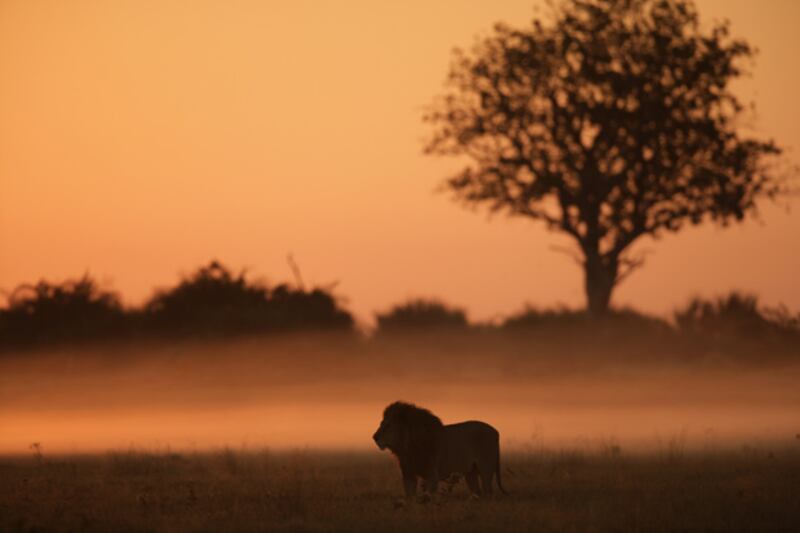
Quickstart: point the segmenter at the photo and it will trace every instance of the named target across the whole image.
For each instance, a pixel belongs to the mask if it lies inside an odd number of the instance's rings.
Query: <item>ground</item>
[[[397,466],[387,454],[364,452],[233,450],[181,453],[116,452],[96,455],[49,457],[34,447],[30,456],[0,458],[0,531],[415,531],[638,531],[649,532],[698,531],[796,531],[800,520],[800,449],[743,449],[693,452],[673,448],[645,455],[627,454],[616,445],[600,451],[556,450],[531,450],[505,454],[503,482],[510,494],[473,500],[462,483],[428,503],[399,503],[402,490]]]

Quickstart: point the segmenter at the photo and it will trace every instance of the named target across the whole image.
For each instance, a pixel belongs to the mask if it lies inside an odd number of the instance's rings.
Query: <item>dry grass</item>
[[[628,455],[616,445],[597,452],[539,450],[509,455],[505,461],[505,484],[511,495],[475,501],[469,498],[462,484],[428,504],[395,505],[401,489],[397,467],[387,455],[378,453],[233,451],[225,450],[215,453],[151,453],[127,452],[88,456],[50,457],[38,450],[28,457],[0,458],[0,531],[455,531],[795,531],[800,520],[800,449],[776,451],[748,449],[697,453],[679,452],[669,449],[649,455]]]

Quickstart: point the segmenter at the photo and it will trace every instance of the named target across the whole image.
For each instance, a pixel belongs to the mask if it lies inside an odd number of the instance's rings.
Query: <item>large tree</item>
[[[778,194],[784,189],[772,163],[781,150],[771,141],[746,136],[739,127],[745,108],[730,89],[730,82],[743,74],[744,64],[755,52],[745,41],[730,37],[727,21],[702,29],[692,0],[568,0],[552,8],[549,17],[521,30],[498,23],[490,35],[479,40],[470,51],[455,50],[445,93],[434,102],[425,117],[435,129],[426,147],[427,153],[465,156],[469,164],[445,184],[460,200],[540,221],[574,239],[583,269],[588,310],[600,314],[607,311],[613,288],[641,263],[641,256],[631,255],[631,246],[642,236],[656,237],[708,219],[724,224],[753,214],[757,199]]]

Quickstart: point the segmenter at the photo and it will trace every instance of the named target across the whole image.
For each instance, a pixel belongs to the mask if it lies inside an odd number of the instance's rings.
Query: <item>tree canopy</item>
[[[724,224],[743,219],[755,210],[758,198],[775,196],[784,190],[773,163],[780,150],[776,143],[743,134],[740,122],[747,108],[730,89],[731,81],[741,76],[754,51],[747,42],[731,37],[728,22],[715,23],[705,31],[692,0],[568,0],[552,7],[549,20],[535,19],[531,27],[520,29],[497,23],[492,34],[479,40],[470,51],[455,50],[445,93],[434,102],[425,117],[435,130],[425,149],[430,154],[465,156],[469,164],[444,184],[458,199],[497,211],[541,221],[550,229],[565,233],[577,243],[579,260],[584,270],[587,306],[594,313],[607,311],[613,288],[643,261],[631,252],[631,245],[644,235],[656,237],[708,219]]]

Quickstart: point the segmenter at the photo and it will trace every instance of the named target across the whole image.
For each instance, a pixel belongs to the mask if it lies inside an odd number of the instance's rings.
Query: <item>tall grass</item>
[[[511,494],[472,500],[461,482],[449,493],[446,488],[429,503],[395,504],[402,493],[398,468],[386,454],[307,451],[284,452],[228,450],[204,454],[120,452],[103,455],[47,458],[41,464],[32,458],[0,458],[0,530],[7,531],[431,531],[794,531],[800,507],[800,449],[745,450],[674,454],[669,450],[648,455],[629,455],[617,448],[614,452],[580,449],[547,450],[504,456],[504,482]]]

